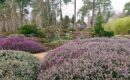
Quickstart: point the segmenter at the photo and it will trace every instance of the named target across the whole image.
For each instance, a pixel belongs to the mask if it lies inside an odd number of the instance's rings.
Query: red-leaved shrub
[[[99,38],[95,38],[93,39],[79,40],[75,40],[64,45],[54,50],[50,51],[41,64],[41,65],[38,78],[37,80],[129,80],[130,78],[130,40],[126,39],[119,39]]]
[[[35,40],[24,37],[8,37],[6,38],[0,39],[0,50],[13,50],[24,51],[34,53],[45,52],[47,49],[40,43],[34,39]]]

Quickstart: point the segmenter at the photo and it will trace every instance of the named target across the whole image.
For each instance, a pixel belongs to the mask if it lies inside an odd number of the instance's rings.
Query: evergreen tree
[[[0,3],[3,3],[7,0],[0,0]]]
[[[68,29],[70,26],[70,20],[69,16],[65,16],[65,17],[62,22],[62,25],[64,29]]]
[[[104,19],[100,11],[100,9],[97,15],[96,20],[94,27],[94,30],[95,36],[101,37],[105,36],[106,37],[111,37],[115,34],[112,32],[105,31],[102,25],[104,23]]]
[[[126,15],[130,15],[130,2],[129,2],[125,4],[124,9],[124,14]]]
[[[97,15],[95,24],[94,29],[95,35],[96,35],[100,37],[104,35],[104,30],[102,26],[103,21],[103,17],[100,11],[99,11]]]

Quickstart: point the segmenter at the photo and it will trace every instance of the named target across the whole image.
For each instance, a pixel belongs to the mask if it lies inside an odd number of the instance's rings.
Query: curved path
[[[39,61],[43,60],[44,58],[47,54],[47,52],[45,52],[41,53],[33,54],[33,56],[39,59]]]

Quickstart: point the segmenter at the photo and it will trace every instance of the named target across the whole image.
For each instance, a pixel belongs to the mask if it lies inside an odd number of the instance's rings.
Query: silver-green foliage
[[[30,54],[25,52],[17,51],[10,51],[0,50],[0,80],[35,80],[37,76],[38,60],[35,58]]]

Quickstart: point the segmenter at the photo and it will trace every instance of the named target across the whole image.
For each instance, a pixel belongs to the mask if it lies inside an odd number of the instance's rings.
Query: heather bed
[[[118,39],[110,38],[112,39],[106,38],[91,38],[93,39],[79,40],[75,40],[68,43],[54,50],[50,51],[41,64],[40,71],[39,75],[37,80],[129,80],[130,75],[129,71],[130,67],[130,41],[127,39]]]
[[[38,60],[29,53],[20,51],[3,50],[0,50],[0,80],[36,80],[37,76],[37,75],[39,64]]]
[[[37,39],[33,38],[19,37],[18,35],[17,37],[13,36],[14,37],[9,37],[0,39],[0,50],[11,50],[24,51],[34,53],[38,53],[47,51],[47,49],[41,44],[43,43],[38,42]]]

